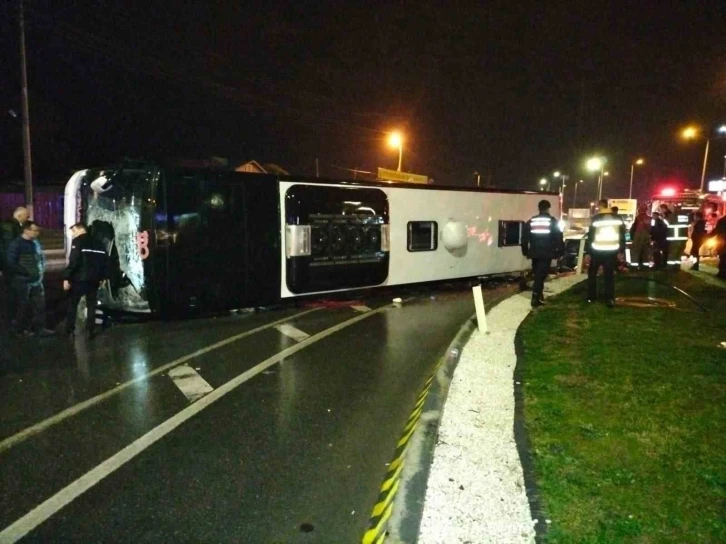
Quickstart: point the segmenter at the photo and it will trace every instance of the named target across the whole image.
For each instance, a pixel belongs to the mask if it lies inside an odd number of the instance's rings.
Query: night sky
[[[637,171],[636,184],[642,192],[669,179],[698,185],[705,141],[685,143],[677,138],[678,129],[691,121],[713,127],[726,122],[726,2],[650,0],[634,2],[336,2],[332,3],[215,1],[153,2],[26,0],[28,64],[35,177],[40,182],[63,179],[74,169],[116,162],[122,157],[199,159],[213,156],[278,164],[292,173],[314,175],[318,157],[322,176],[349,178],[353,174],[335,167],[366,170],[397,165],[397,152],[385,145],[385,133],[397,127],[406,133],[402,169],[431,176],[438,184],[475,184],[475,170],[489,186],[534,189],[539,178],[559,168],[573,179],[586,179],[580,195],[594,197],[593,175],[584,172],[583,160],[597,151],[608,158],[607,196],[626,197],[631,161],[642,154],[648,163]],[[22,178],[21,124],[6,111],[20,111],[17,0],[2,0],[0,11],[0,113],[0,181]],[[726,139],[712,142],[708,178],[723,174]]]

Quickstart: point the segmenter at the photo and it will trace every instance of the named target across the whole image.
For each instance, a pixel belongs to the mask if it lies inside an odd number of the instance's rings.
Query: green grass
[[[620,306],[610,310],[601,304],[584,304],[584,282],[529,316],[523,324],[525,417],[531,442],[536,478],[544,508],[551,520],[545,541],[556,543],[636,542],[641,543],[726,542],[726,350],[716,346],[726,339],[726,290],[705,284],[687,273],[651,276],[677,285],[710,309],[706,314],[681,295],[664,287],[620,277],[616,284],[616,297],[649,296],[675,301],[676,308],[639,308]]]

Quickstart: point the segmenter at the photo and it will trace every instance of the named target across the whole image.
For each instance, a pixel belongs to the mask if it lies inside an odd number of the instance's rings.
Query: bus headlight
[[[367,251],[372,252],[376,252],[380,251],[381,243],[381,238],[380,229],[376,227],[372,227],[365,230],[365,239],[366,247]]]
[[[343,225],[336,224],[330,227],[330,243],[331,253],[334,255],[339,255],[343,254],[345,249],[346,243],[346,233]]]
[[[328,235],[328,224],[323,224],[321,225],[313,225],[311,231],[311,251],[313,255],[319,256],[327,253],[328,249],[329,236]]]
[[[360,228],[356,226],[350,226],[347,233],[350,249],[352,253],[356,254],[360,253],[360,251],[363,245],[363,234]]]

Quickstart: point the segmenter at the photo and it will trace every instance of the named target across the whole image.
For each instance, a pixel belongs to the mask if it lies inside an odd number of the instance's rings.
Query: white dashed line
[[[310,337],[310,335],[288,324],[281,324],[274,327],[283,334],[289,337],[298,342],[300,342]]]
[[[195,401],[214,390],[214,389],[201,375],[188,365],[181,365],[170,370],[168,374],[174,383],[187,398],[191,402]]]

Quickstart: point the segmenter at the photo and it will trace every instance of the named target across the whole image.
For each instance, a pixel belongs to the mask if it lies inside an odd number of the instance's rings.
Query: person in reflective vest
[[[552,259],[560,257],[564,252],[564,246],[563,235],[555,218],[549,214],[550,204],[548,200],[543,200],[538,203],[539,213],[524,224],[521,245],[523,255],[532,261],[532,266],[534,277],[533,291],[531,305],[536,307],[543,305],[543,284],[549,270]]]
[[[623,220],[611,213],[606,200],[599,200],[599,212],[593,217],[587,237],[585,250],[590,258],[587,286],[588,290],[587,301],[592,302],[596,299],[597,293],[596,279],[599,268],[603,267],[605,290],[605,297],[608,307],[614,307],[614,273],[619,253],[623,253],[625,249],[625,226]]]

